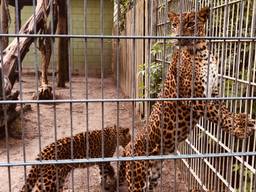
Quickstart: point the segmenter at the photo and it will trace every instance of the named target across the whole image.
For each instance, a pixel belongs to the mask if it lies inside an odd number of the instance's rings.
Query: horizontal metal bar
[[[216,39],[225,40],[230,40],[230,39],[239,41],[240,42],[244,42],[249,41],[247,42],[255,41],[256,39],[256,37],[255,36],[249,37],[241,37],[243,36],[237,37],[224,37],[218,36],[220,37],[214,36],[168,36],[139,36],[141,35],[135,36],[137,35],[127,36],[99,35],[89,35],[61,34],[0,34],[0,37],[31,37],[35,38],[38,37],[42,37],[65,38],[74,38],[101,39],[207,39],[212,40]]]
[[[211,7],[212,11],[214,9],[218,9],[225,6],[230,5],[241,2],[241,0],[233,0],[235,1],[231,1],[225,4],[223,4],[213,7]],[[157,12],[160,8],[161,10],[164,5],[165,7],[165,4],[162,4],[158,5],[156,9],[157,9]],[[168,0],[168,4],[170,1],[172,0]],[[179,13],[179,11],[176,12]]]
[[[226,157],[243,156],[256,156],[256,152],[235,152],[233,153],[218,153],[198,154],[191,154],[173,155],[175,154],[167,155],[147,156],[126,157],[121,157],[101,158],[82,159],[64,160],[44,160],[40,161],[34,160],[35,161],[17,162],[9,162],[11,163],[4,162],[0,162],[0,167],[24,166],[37,165],[49,165],[68,164],[89,163],[94,163],[111,162],[130,161],[134,161],[155,160],[164,160],[181,159],[185,159],[206,158]]]
[[[61,103],[80,103],[107,102],[138,102],[157,101],[211,101],[224,100],[222,101],[231,100],[256,100],[256,97],[210,97],[206,98],[202,97],[203,98],[197,97],[194,98],[128,98],[118,99],[120,98],[112,99],[73,99],[53,100],[0,100],[0,104],[15,104],[13,103],[22,104],[30,103],[41,104]]]
[[[256,86],[256,83],[250,81],[239,79],[237,78],[224,75],[218,74],[219,77],[224,77],[222,78],[227,79],[239,82],[240,83],[241,83],[252,86]]]
[[[244,42],[236,39],[235,39],[211,39],[210,43],[224,43],[222,42],[229,43]],[[158,43],[163,44],[164,44],[164,41],[159,40]],[[249,42],[251,41],[246,41],[245,42]],[[167,44],[166,42],[165,44]]]

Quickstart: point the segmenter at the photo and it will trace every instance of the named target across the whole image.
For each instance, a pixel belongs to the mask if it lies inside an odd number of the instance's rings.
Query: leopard
[[[176,13],[172,11],[168,12],[169,20],[171,24],[171,33],[175,36],[171,42],[174,46],[174,52],[171,58],[163,85],[158,97],[161,98],[155,102],[150,113],[147,121],[140,132],[131,141],[125,148],[123,156],[132,158],[141,156],[146,157],[150,155],[169,155],[177,152],[178,144],[188,138],[189,134],[198,123],[200,118],[204,117],[211,122],[217,124],[219,128],[239,139],[244,139],[250,136],[255,130],[255,120],[251,119],[248,114],[230,112],[223,101],[217,98],[219,93],[218,60],[210,50],[210,45],[206,38],[206,26],[210,13],[210,7],[204,7],[197,11]],[[143,159],[137,160],[133,159],[121,162],[119,172],[119,187],[128,186],[128,192],[134,192],[155,191],[160,181],[162,165],[162,160]],[[192,36],[198,38],[191,38]]]
[[[37,161],[44,160],[61,160],[76,159],[91,158],[112,157],[116,151],[117,143],[124,148],[131,140],[131,136],[128,128],[126,128],[114,125],[115,126],[108,126],[102,129],[85,132],[80,132],[72,137],[64,137],[48,145],[38,154]],[[88,167],[96,164],[100,170],[102,191],[115,191],[110,187],[115,186],[115,171],[110,162],[102,162],[100,163],[87,163],[67,164],[69,163],[61,164],[53,164],[33,165],[31,168],[23,186],[21,192],[52,192],[63,191],[65,180],[68,174],[75,168],[88,168]],[[73,149],[73,155],[71,151],[71,146]]]

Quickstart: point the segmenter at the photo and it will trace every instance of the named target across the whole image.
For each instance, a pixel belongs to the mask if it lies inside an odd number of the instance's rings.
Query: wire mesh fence
[[[101,0],[97,1],[97,6],[91,0],[77,1],[65,1],[67,8],[67,34],[61,34],[54,31],[54,15],[55,5],[59,10],[61,2],[57,1],[32,1],[30,6],[33,10],[31,18],[37,18],[38,11],[42,10],[42,21],[50,25],[52,29],[46,33],[35,20],[31,22],[32,32],[23,31],[23,21],[19,19],[22,5],[15,1],[15,14],[10,16],[16,21],[14,32],[4,33],[1,15],[0,38],[6,37],[16,42],[17,55],[12,55],[15,59],[15,70],[19,77],[13,89],[19,90],[20,95],[18,100],[8,100],[3,83],[2,88],[0,105],[15,104],[21,107],[19,126],[21,130],[21,141],[17,150],[10,134],[10,126],[8,120],[8,111],[3,107],[1,114],[4,118],[4,126],[5,138],[1,143],[1,155],[0,168],[4,176],[1,191],[19,191],[26,180],[31,165],[67,165],[71,167],[77,165],[93,163],[116,162],[115,169],[119,169],[118,165],[123,161],[137,161],[150,160],[161,161],[161,168],[167,166],[162,162],[174,159],[174,181],[168,187],[163,187],[166,179],[162,170],[160,181],[159,191],[177,191],[177,170],[180,170],[187,190],[195,188],[202,190],[225,191],[254,191],[256,187],[255,150],[256,134],[245,140],[240,140],[221,130],[218,124],[211,123],[204,118],[192,129],[187,139],[179,145],[177,138],[173,138],[175,142],[175,154],[167,155],[162,151],[156,155],[132,156],[121,157],[122,153],[118,149],[116,157],[104,157],[105,146],[101,144],[98,158],[91,158],[88,154],[81,158],[76,158],[76,153],[74,137],[77,133],[97,129],[101,130],[108,124],[125,126],[129,125],[131,134],[131,146],[136,142],[136,136],[140,130],[137,124],[139,120],[138,114],[145,118],[143,124],[148,124],[151,111],[155,102],[167,101],[171,102],[180,101],[224,101],[229,110],[235,113],[246,113],[251,118],[255,119],[255,89],[256,51],[255,44],[256,22],[256,2],[249,0],[233,0],[195,1],[191,0],[177,1],[161,0],[155,1],[143,0],[131,1],[117,0],[113,1]],[[219,97],[189,98],[159,98],[172,57],[174,47],[171,39],[188,39],[208,39],[208,47],[218,60]],[[207,23],[207,37],[192,36],[174,37],[172,33],[168,17],[169,10],[179,13],[186,11],[197,11],[208,4],[210,8],[210,17]],[[49,100],[31,100],[29,95],[32,91],[39,96],[40,86],[38,69],[43,66],[38,48],[40,38],[50,38],[50,44],[52,52],[49,68],[53,99]],[[69,51],[68,58],[69,67],[66,71],[69,81],[65,92],[56,86],[58,79],[56,75],[59,69],[55,66],[58,58],[57,48],[55,42],[60,39],[66,39]],[[70,172],[68,191],[94,191],[97,186],[92,183],[91,174],[95,173],[88,167],[79,175],[84,186],[76,188],[77,178],[73,168]],[[32,60],[35,77],[29,79],[23,72],[22,62],[25,56],[23,50],[23,42],[31,42],[30,49],[34,50]],[[58,159],[56,143],[65,136],[70,137],[70,154],[69,158]],[[55,143],[54,153],[55,159],[47,160],[39,159],[35,160],[37,154],[50,143]],[[5,82],[6,72],[8,66],[7,57],[10,46],[0,52],[2,82]],[[27,133],[28,119],[33,122],[35,127],[31,130],[39,134],[30,141]],[[109,22],[107,18],[108,13],[113,20],[112,34],[105,23]],[[98,24],[97,30],[92,27],[89,15],[95,17]],[[26,114],[22,107],[26,104],[32,104],[32,112]],[[109,80],[109,71],[113,71],[114,81]],[[91,78],[91,74],[97,74],[100,78],[96,80]],[[75,28],[78,19],[81,30]],[[86,141],[85,151],[89,150],[89,143]],[[78,72],[83,75],[78,77],[73,74]],[[97,67],[92,61],[96,57]],[[112,11],[107,11],[107,7],[112,7]],[[109,55],[113,59],[110,66]],[[57,174],[57,180],[61,179],[61,175]],[[110,43],[113,46],[109,54]],[[120,176],[117,170],[117,182]],[[57,191],[62,187],[57,185]],[[117,138],[118,145],[121,138]],[[130,98],[125,98],[123,93]],[[102,135],[101,139],[107,139]]]

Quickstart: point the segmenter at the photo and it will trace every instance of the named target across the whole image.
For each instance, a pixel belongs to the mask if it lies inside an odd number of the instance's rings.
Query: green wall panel
[[[77,35],[87,34],[91,35],[96,34],[101,34],[102,30],[104,35],[112,35],[113,17],[113,0],[104,0],[103,5],[103,25],[101,30],[100,22],[100,0],[88,0],[87,13],[86,20],[84,14],[84,0],[72,0],[70,12],[72,16],[69,19],[69,30],[71,34],[79,34]],[[76,38],[70,40],[71,50],[71,63],[74,74],[75,73],[83,74],[85,71],[85,63],[88,67],[88,71],[90,75],[100,75],[101,71],[101,41],[98,39],[87,39],[87,58],[85,62],[85,41],[82,39],[74,39]],[[36,50],[34,44],[32,44],[29,52],[26,56],[23,62],[23,69],[34,70],[36,66],[40,67],[40,52]],[[112,53],[111,42],[104,40],[102,53],[103,59],[103,70],[106,75],[111,73],[111,57]],[[22,9],[22,24],[24,24],[29,17],[33,14],[33,10],[32,6],[27,6]],[[10,33],[14,33],[14,8],[10,6],[11,19]],[[56,67],[57,53],[57,48],[55,44],[54,54],[52,59],[50,67]],[[85,22],[87,25],[87,32],[84,31]]]

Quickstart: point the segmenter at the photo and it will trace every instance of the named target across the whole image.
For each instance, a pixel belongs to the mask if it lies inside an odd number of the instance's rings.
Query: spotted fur
[[[182,142],[188,137],[190,129],[194,127],[202,116],[206,115],[207,118],[214,123],[218,123],[222,129],[239,138],[244,138],[249,136],[255,126],[254,121],[250,119],[244,114],[235,114],[230,112],[223,103],[216,101],[201,101],[158,101],[154,105],[148,121],[141,132],[135,138],[134,142],[127,145],[124,152],[124,156],[139,156],[152,155],[169,154],[174,152],[178,143]],[[177,98],[206,97],[215,96],[218,89],[217,62],[213,55],[210,52],[206,40],[202,39],[180,39],[173,42],[178,46],[172,58],[160,97],[163,98]],[[120,172],[120,184],[127,182],[129,192],[153,191],[158,184],[161,171],[160,161],[129,161],[121,163]],[[210,12],[209,8],[204,8],[197,12],[182,13],[181,15],[171,12],[169,14],[169,18],[172,24],[173,33],[179,36],[205,36],[205,24]]]
[[[102,130],[96,130],[88,132],[83,132],[78,134],[73,137],[73,158],[76,159],[90,158],[105,157],[112,157],[116,149],[117,145],[117,137],[119,137],[119,143],[123,148],[130,142],[131,136],[129,132],[129,128],[124,128],[113,126],[115,127],[107,127]],[[90,166],[93,164],[84,164],[71,164],[32,166],[21,192],[28,192],[32,191],[37,192],[53,192],[62,191],[65,180],[68,174],[72,169],[77,168],[85,168]],[[45,147],[42,151],[38,156],[36,160],[40,160],[71,159],[71,137],[65,137]],[[115,188],[115,173],[113,168],[110,164],[110,161],[105,163],[100,163],[96,164],[99,166],[102,181],[102,185],[105,191],[113,191],[113,185]],[[102,134],[104,139],[103,145],[102,144]],[[104,153],[102,156],[102,145]],[[87,150],[87,143],[89,148]],[[88,142],[86,141],[88,136]],[[57,156],[56,153],[56,148],[57,150]]]

